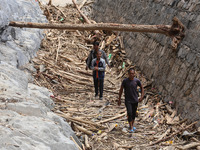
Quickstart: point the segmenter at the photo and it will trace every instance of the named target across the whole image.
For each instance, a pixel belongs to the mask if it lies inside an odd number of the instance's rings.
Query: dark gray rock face
[[[149,79],[153,79],[155,84],[164,97],[166,102],[173,101],[177,108],[178,113],[183,117],[191,121],[199,120],[200,116],[200,43],[200,5],[198,0],[191,0],[189,1],[183,0],[114,0],[116,1],[108,0],[103,2],[100,0],[96,0],[94,4],[93,17],[97,22],[108,22],[134,24],[148,24],[152,25],[163,24],[170,25],[174,16],[178,17],[186,27],[186,36],[176,51],[171,50],[171,40],[170,38],[160,34],[134,33],[129,33],[125,32],[121,33],[124,37],[124,42],[127,55],[131,60],[139,66],[142,71]]]
[[[70,138],[70,137],[75,135],[68,124],[63,119],[52,112],[51,109],[53,108],[54,104],[50,97],[52,94],[48,89],[29,83],[30,74],[22,70],[26,67],[32,71],[36,71],[33,67],[27,65],[36,54],[36,51],[39,49],[41,41],[43,37],[43,30],[37,29],[24,29],[9,27],[8,25],[10,21],[44,22],[48,22],[40,9],[40,8],[36,0],[0,0],[0,115],[1,113],[0,122],[0,149],[6,149],[13,150],[18,149],[31,150],[35,149],[44,150],[74,150],[78,149],[75,144]]]

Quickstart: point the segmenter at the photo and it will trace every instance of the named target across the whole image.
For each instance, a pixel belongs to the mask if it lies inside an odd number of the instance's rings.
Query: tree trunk
[[[144,25],[126,24],[122,24],[106,23],[88,24],[58,24],[40,23],[35,23],[27,22],[29,23],[23,22],[10,22],[9,26],[19,27],[24,28],[32,28],[51,29],[58,29],[81,30],[110,30],[119,31],[138,32],[146,32],[155,33],[159,33],[167,35],[171,28],[171,26],[169,25]]]
[[[24,28],[32,28],[51,29],[57,29],[80,30],[103,30],[118,31],[137,32],[159,33],[173,38],[172,43],[173,48],[176,49],[181,40],[183,39],[185,35],[184,36],[185,29],[184,25],[175,17],[173,19],[173,24],[171,25],[145,25],[127,24],[107,23],[87,24],[59,24],[41,23],[37,23],[27,22],[29,23],[23,22],[10,22],[9,26],[19,27]]]

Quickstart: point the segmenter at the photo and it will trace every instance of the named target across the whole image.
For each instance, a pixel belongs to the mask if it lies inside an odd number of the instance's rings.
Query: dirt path
[[[126,70],[131,66],[130,62],[122,57],[124,52],[123,50],[118,50],[119,39],[117,35],[105,48],[106,54],[113,54],[111,61],[113,62],[113,66],[111,70],[107,68],[105,77],[104,96],[103,100],[94,99],[94,91],[92,79],[92,71],[85,71],[85,60],[87,57],[92,46],[91,44],[87,44],[86,40],[92,36],[93,32],[69,32],[65,30],[50,30],[46,33],[46,37],[42,44],[42,48],[38,53],[38,57],[34,59],[35,67],[38,71],[35,75],[35,83],[39,85],[44,86],[51,90],[54,94],[52,97],[55,101],[56,106],[54,111],[56,112],[67,120],[75,131],[81,142],[85,143],[85,135],[88,135],[88,141],[90,149],[96,149],[100,150],[111,149],[127,149],[131,148],[136,149],[164,149],[173,148],[176,144],[185,142],[176,135],[168,140],[156,145],[151,146],[148,144],[167,136],[185,126],[184,122],[180,123],[175,111],[171,109],[171,113],[165,106],[169,104],[163,104],[160,96],[158,92],[155,88],[145,88],[145,98],[143,102],[139,104],[139,113],[135,123],[136,131],[132,133],[127,132],[128,124],[124,102],[121,107],[117,106],[118,92],[121,82],[126,76]],[[55,22],[82,23],[76,10],[69,5],[65,8],[56,9],[50,6],[49,10],[51,13],[50,19]],[[148,83],[144,77],[137,71],[135,76],[142,81],[143,85],[147,87]],[[108,33],[101,39],[106,41],[116,34]],[[109,121],[106,120],[118,116],[118,118]],[[59,11],[61,10],[65,13],[66,17]],[[125,67],[122,67],[123,62],[126,62]],[[118,51],[118,53],[113,52]]]

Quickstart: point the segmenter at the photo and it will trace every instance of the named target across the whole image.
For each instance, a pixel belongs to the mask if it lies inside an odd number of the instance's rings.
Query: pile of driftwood
[[[78,143],[72,138],[80,149],[165,149],[182,149],[199,148],[200,145],[199,138],[200,131],[193,128],[196,122],[187,125],[185,120],[181,120],[172,107],[174,102],[163,103],[161,95],[157,89],[152,87],[151,83],[144,78],[140,71],[136,71],[136,77],[140,79],[145,89],[145,97],[142,103],[139,104],[138,111],[138,115],[135,122],[136,129],[135,133],[129,133],[126,111],[124,104],[117,106],[118,92],[121,82],[127,75],[127,71],[132,65],[131,61],[125,58],[125,54],[123,42],[123,38],[116,33],[104,31],[96,31],[92,32],[86,31],[75,31],[73,32],[65,30],[45,30],[46,35],[41,45],[41,49],[38,53],[38,57],[33,60],[37,71],[34,75],[35,77],[35,83],[41,86],[45,86],[53,92],[52,99],[54,99],[56,106],[54,110],[57,114],[61,116],[67,120],[83,144]],[[101,48],[106,51],[113,68],[107,68],[106,71],[104,89],[104,100],[99,100],[94,98],[94,91],[92,79],[92,71],[85,71],[85,61],[92,47],[92,42],[99,39]],[[71,5],[64,7],[57,7],[50,4],[46,6],[41,6],[50,22],[71,23],[94,23],[94,21],[90,21],[87,17],[83,17],[80,7],[76,4],[76,9]],[[84,0],[81,6],[87,3]]]

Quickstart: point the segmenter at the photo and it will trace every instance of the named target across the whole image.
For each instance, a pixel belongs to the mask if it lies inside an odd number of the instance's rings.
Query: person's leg
[[[100,92],[100,100],[103,96],[103,87],[104,79],[101,79],[99,80],[100,84],[99,88]]]
[[[94,83],[95,93],[95,97],[98,96],[98,79],[94,77],[93,79]]]
[[[138,103],[133,103],[132,106],[132,126],[131,124],[133,130],[133,126],[136,115],[137,107],[138,107]]]
[[[128,120],[130,128],[130,131],[133,127],[133,122],[132,117],[133,119],[132,114],[133,114],[132,111],[132,107],[131,103],[127,102],[125,102],[125,105],[127,110]]]

